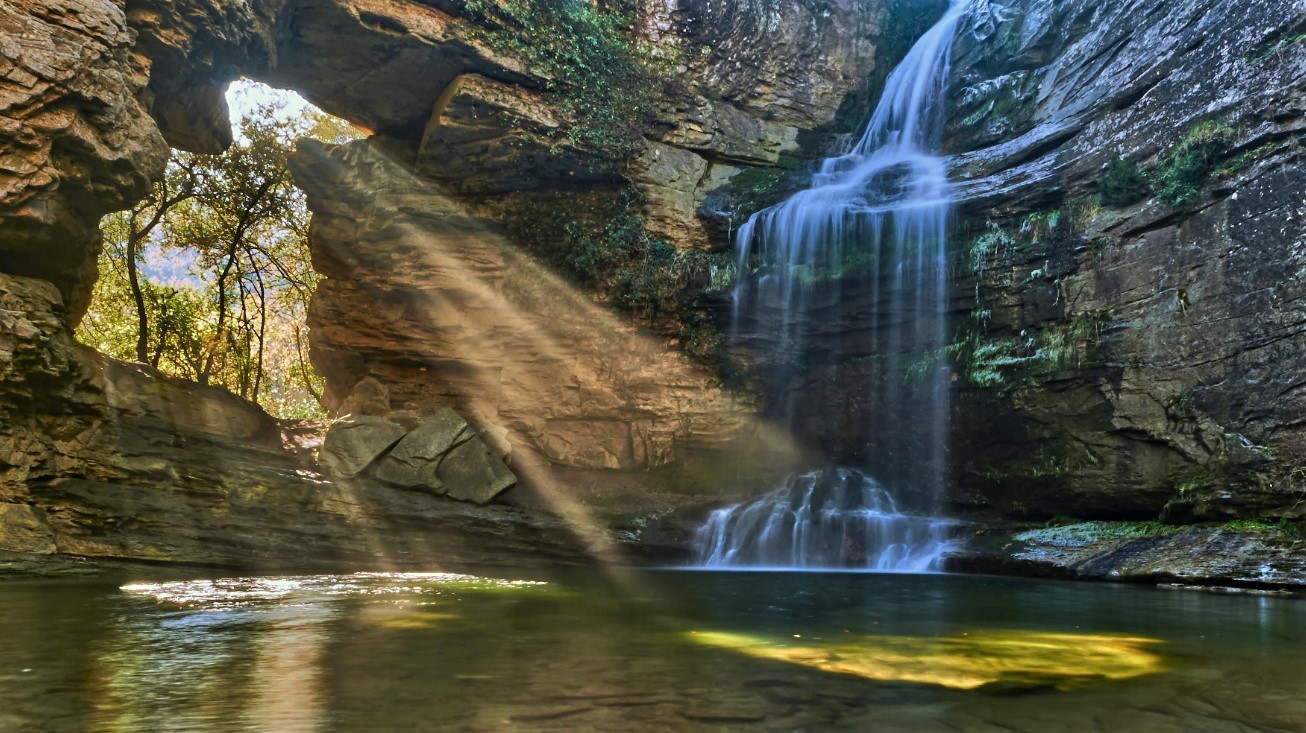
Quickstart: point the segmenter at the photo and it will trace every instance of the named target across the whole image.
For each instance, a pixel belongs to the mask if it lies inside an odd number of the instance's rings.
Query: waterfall
[[[947,228],[953,204],[944,158],[937,155],[944,121],[944,92],[956,27],[965,9],[965,0],[954,0],[942,18],[919,39],[892,73],[860,139],[843,154],[823,160],[809,188],[750,218],[737,233],[739,283],[734,294],[735,330],[744,315],[765,316],[769,333],[785,349],[800,354],[817,317],[816,308],[839,302],[850,274],[863,273],[857,285],[875,306],[869,337],[881,362],[863,392],[875,411],[866,424],[865,466],[888,483],[886,487],[862,472],[844,468],[796,475],[784,487],[757,500],[715,512],[699,533],[700,561],[706,565],[854,566],[897,571],[937,569],[945,544],[948,522],[931,517],[945,481],[949,370],[940,355],[947,342]],[[780,410],[793,419],[793,404]]]

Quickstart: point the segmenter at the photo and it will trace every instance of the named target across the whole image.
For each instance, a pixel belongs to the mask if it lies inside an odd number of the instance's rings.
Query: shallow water
[[[433,574],[318,576],[167,583],[9,582],[0,585],[0,731],[827,731],[1306,731],[1306,602],[1292,599],[1220,596],[1120,586],[1035,582],[976,577],[814,573],[621,571],[504,580]]]

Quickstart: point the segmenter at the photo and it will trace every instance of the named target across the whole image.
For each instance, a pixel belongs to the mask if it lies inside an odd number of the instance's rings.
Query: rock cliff
[[[222,91],[242,75],[294,90],[375,137],[335,151],[305,143],[296,159],[296,175],[314,203],[314,260],[326,278],[312,309],[314,360],[327,377],[331,405],[342,409],[362,378],[380,381],[402,413],[456,404],[536,494],[525,498],[590,527],[575,510],[577,488],[630,487],[627,504],[648,511],[651,485],[679,486],[696,458],[718,465],[738,447],[751,466],[788,455],[755,418],[750,398],[731,395],[713,371],[684,359],[664,326],[660,336],[611,313],[602,287],[578,288],[519,252],[492,224],[513,221],[516,202],[537,203],[565,190],[574,203],[630,195],[642,227],[677,252],[717,247],[697,213],[705,197],[748,166],[775,166],[809,132],[831,122],[845,97],[865,84],[889,7],[847,0],[633,3],[624,9],[633,25],[614,36],[612,68],[636,60],[655,102],[613,126],[576,101],[584,81],[531,55],[533,48],[560,40],[522,26],[517,5],[408,0],[108,2],[4,0],[0,60],[0,222],[3,436],[0,550],[238,565],[273,565],[311,550],[322,557],[414,561],[479,554],[479,537],[507,533],[502,544],[572,558],[586,546],[556,520],[509,510],[477,509],[368,481],[326,481],[279,445],[277,426],[252,405],[94,354],[70,338],[93,282],[100,216],[141,199],[162,172],[169,146],[197,152],[218,152],[232,140]]]
[[[804,163],[857,124],[875,81],[940,5],[844,0],[642,0],[622,6],[628,25],[577,66],[565,45],[569,26],[533,27],[530,4],[412,0],[49,0],[0,0],[0,550],[220,563],[270,562],[320,547],[323,557],[430,557],[457,554],[453,535],[413,535],[433,526],[534,552],[575,558],[583,545],[542,515],[475,508],[369,481],[324,481],[280,447],[275,424],[248,404],[88,352],[70,340],[93,278],[99,216],[138,201],[161,174],[168,146],[211,153],[231,142],[222,90],[241,75],[291,89],[373,135],[345,146],[301,145],[293,169],[313,208],[313,262],[325,279],[310,312],[314,363],[327,379],[330,407],[349,413],[377,383],[399,413],[458,407],[525,483],[507,498],[548,507],[590,527],[594,512],[663,510],[742,465],[767,474],[793,455],[758,415],[772,362],[792,358],[762,329],[722,356],[731,228],[801,178]],[[906,360],[954,360],[953,509],[978,518],[1155,518],[1178,522],[1306,517],[1305,381],[1303,98],[1306,18],[1295,0],[1270,0],[1251,12],[1232,0],[977,0],[955,46],[947,147],[961,200],[955,248],[954,339],[946,354],[900,354]],[[857,400],[880,348],[863,338],[875,306],[863,294],[826,302],[798,392],[773,398],[798,404],[797,433],[824,456],[858,461],[860,428],[877,407]]]
[[[330,481],[308,469],[283,448],[277,424],[255,406],[222,391],[165,377],[147,367],[110,360],[73,341],[60,293],[49,282],[0,274],[0,407],[5,415],[0,432],[0,561],[16,553],[270,569],[314,565],[469,565],[486,562],[583,561],[603,538],[556,519],[501,508],[492,510],[366,480]]]
[[[1163,518],[1175,521],[1306,516],[1302,377],[1306,362],[1306,303],[1302,143],[1306,48],[1299,42],[1306,19],[1298,2],[1270,2],[1251,12],[1236,3],[1212,1],[1175,3],[983,3],[960,40],[952,136],[970,231],[963,239],[959,336],[971,342],[969,370],[990,372],[963,389],[957,415],[959,485],[979,501],[1009,514]],[[1121,171],[1139,171],[1148,188],[1123,197],[1118,190]]]
[[[378,380],[386,387],[392,408],[402,410],[448,403],[476,419],[529,484],[540,488],[552,483],[552,467],[636,471],[645,490],[657,483],[647,470],[677,464],[683,467],[705,453],[719,463],[734,451],[764,463],[778,457],[759,448],[767,445],[748,402],[725,391],[715,374],[601,305],[496,234],[435,184],[420,178],[371,140],[330,147],[304,141],[292,160],[293,173],[315,212],[311,234],[315,268],[323,278],[308,318],[314,341],[313,362],[328,381],[328,403],[341,404],[360,380]],[[683,484],[695,484],[694,472],[676,472]],[[600,470],[589,482],[618,481]]]

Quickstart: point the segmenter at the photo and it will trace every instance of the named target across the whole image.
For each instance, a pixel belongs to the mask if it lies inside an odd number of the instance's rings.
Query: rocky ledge
[[[512,476],[480,454],[465,462],[453,455],[460,447],[483,445],[462,423],[435,469],[443,484],[440,491],[416,490],[369,476],[325,474],[301,451],[286,450],[279,425],[255,406],[226,392],[165,377],[147,367],[108,359],[76,343],[64,324],[61,294],[48,282],[0,275],[0,407],[8,417],[0,423],[0,551],[0,572],[60,572],[83,565],[50,561],[57,557],[113,562],[129,560],[218,568],[263,570],[356,567],[469,567],[477,565],[590,562],[613,549],[605,530],[557,515],[499,506],[479,506],[438,493],[485,501]],[[58,412],[48,409],[51,394],[60,396]],[[395,423],[381,421],[396,428],[396,441],[407,432]],[[433,431],[415,424],[411,436]]]
[[[979,572],[1053,578],[1143,583],[1188,588],[1223,588],[1306,592],[1306,538],[1291,526],[1252,522],[1233,522],[1222,525],[1172,526],[1149,522],[1104,522],[1094,521],[1045,528],[1016,530],[991,526],[965,539],[965,549],[948,558],[948,570],[959,572]]]

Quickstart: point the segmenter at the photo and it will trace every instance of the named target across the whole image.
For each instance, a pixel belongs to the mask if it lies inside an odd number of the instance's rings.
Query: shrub
[[[1227,150],[1235,137],[1235,131],[1225,123],[1218,121],[1209,121],[1194,126],[1175,148],[1161,159],[1151,175],[1152,186],[1155,193],[1165,201],[1177,205],[1195,200],[1219,156]]]
[[[1134,161],[1125,159],[1118,154],[1113,154],[1107,165],[1099,185],[1102,205],[1117,207],[1130,205],[1146,197],[1151,192],[1147,179]]]

